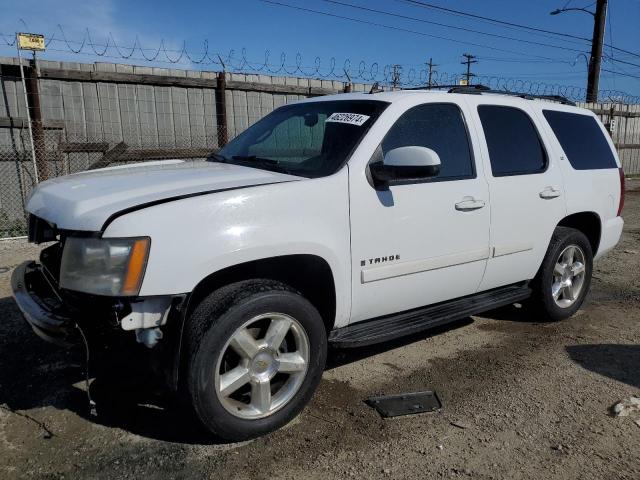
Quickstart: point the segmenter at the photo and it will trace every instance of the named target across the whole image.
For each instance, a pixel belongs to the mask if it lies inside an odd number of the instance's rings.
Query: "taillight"
[[[620,182],[620,195],[619,206],[617,214],[617,216],[620,216],[624,206],[625,192],[625,181],[624,172],[622,167],[619,168]]]

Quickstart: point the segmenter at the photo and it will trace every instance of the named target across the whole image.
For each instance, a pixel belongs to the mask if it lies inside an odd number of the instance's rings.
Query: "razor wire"
[[[84,30],[82,38],[78,40],[69,39],[63,27],[59,24],[56,30],[47,38],[46,45],[51,51],[119,60],[176,65],[184,64],[236,73],[279,75],[365,83],[377,83],[389,86],[393,85],[408,88],[454,84],[459,84],[465,75],[461,74],[434,71],[431,75],[431,84],[428,85],[429,72],[427,68],[403,67],[394,77],[394,65],[362,60],[355,62],[348,58],[339,62],[334,56],[325,61],[317,55],[310,64],[305,63],[302,53],[273,55],[269,49],[265,51],[262,60],[250,59],[245,48],[238,51],[232,49],[225,53],[212,50],[207,39],[203,41],[200,52],[189,51],[184,40],[179,48],[169,48],[163,38],[155,48],[144,47],[137,34],[132,46],[121,45],[110,32],[103,43],[96,42],[88,28]],[[553,82],[531,79],[520,79],[501,75],[475,74],[469,83],[480,84],[495,90],[512,91],[535,95],[560,95],[574,101],[583,101],[586,97],[586,88],[559,82]],[[600,90],[599,98],[630,104],[640,103],[640,96],[617,90]],[[15,46],[15,35],[0,34],[5,46]],[[575,67],[578,59],[561,61]]]

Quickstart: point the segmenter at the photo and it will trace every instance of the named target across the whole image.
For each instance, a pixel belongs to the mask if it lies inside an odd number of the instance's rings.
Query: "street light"
[[[595,13],[585,8],[562,8],[551,11],[549,15],[557,15],[569,11],[580,11],[592,15],[594,19],[594,24],[591,51],[589,62],[587,89],[587,102],[597,102],[601,60],[602,56],[603,41],[608,0],[597,0]]]
[[[557,9],[550,12],[550,15],[556,15],[569,11],[580,11],[591,14],[591,15],[595,17],[595,12],[590,11],[585,8],[563,8],[561,9]]]

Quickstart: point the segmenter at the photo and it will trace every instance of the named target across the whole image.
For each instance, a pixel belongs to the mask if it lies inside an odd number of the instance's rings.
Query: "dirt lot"
[[[37,250],[22,242],[0,242],[0,478],[205,478],[459,478],[498,479],[640,478],[640,416],[612,418],[608,410],[617,401],[640,392],[640,180],[628,182],[624,237],[618,249],[598,263],[589,303],[574,317],[562,323],[542,324],[515,307],[459,322],[451,327],[363,351],[331,351],[331,362],[312,404],[288,427],[267,437],[242,444],[221,445],[204,436],[193,422],[154,391],[135,382],[95,379],[91,390],[109,406],[97,418],[88,415],[83,380],[83,350],[61,350],[39,340],[22,320],[9,295],[10,270],[21,261],[34,257]],[[362,401],[372,394],[405,392],[423,389],[436,389],[444,405],[441,412],[383,420]]]

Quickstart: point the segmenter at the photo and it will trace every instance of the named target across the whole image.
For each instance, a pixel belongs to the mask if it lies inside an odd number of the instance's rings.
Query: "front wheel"
[[[313,394],[320,380],[325,365],[327,344],[325,327],[317,310],[303,297],[283,284],[266,280],[252,280],[230,285],[215,292],[204,300],[195,310],[186,333],[189,350],[188,385],[192,403],[198,417],[211,432],[226,440],[237,441],[259,436],[277,429],[290,421],[302,410]]]
[[[590,286],[593,264],[593,255],[590,243],[586,236],[580,231],[566,227],[557,227],[554,233],[541,267],[532,285],[534,291],[532,302],[541,312],[544,316],[551,320],[560,320],[570,317],[580,308],[588,292]]]

